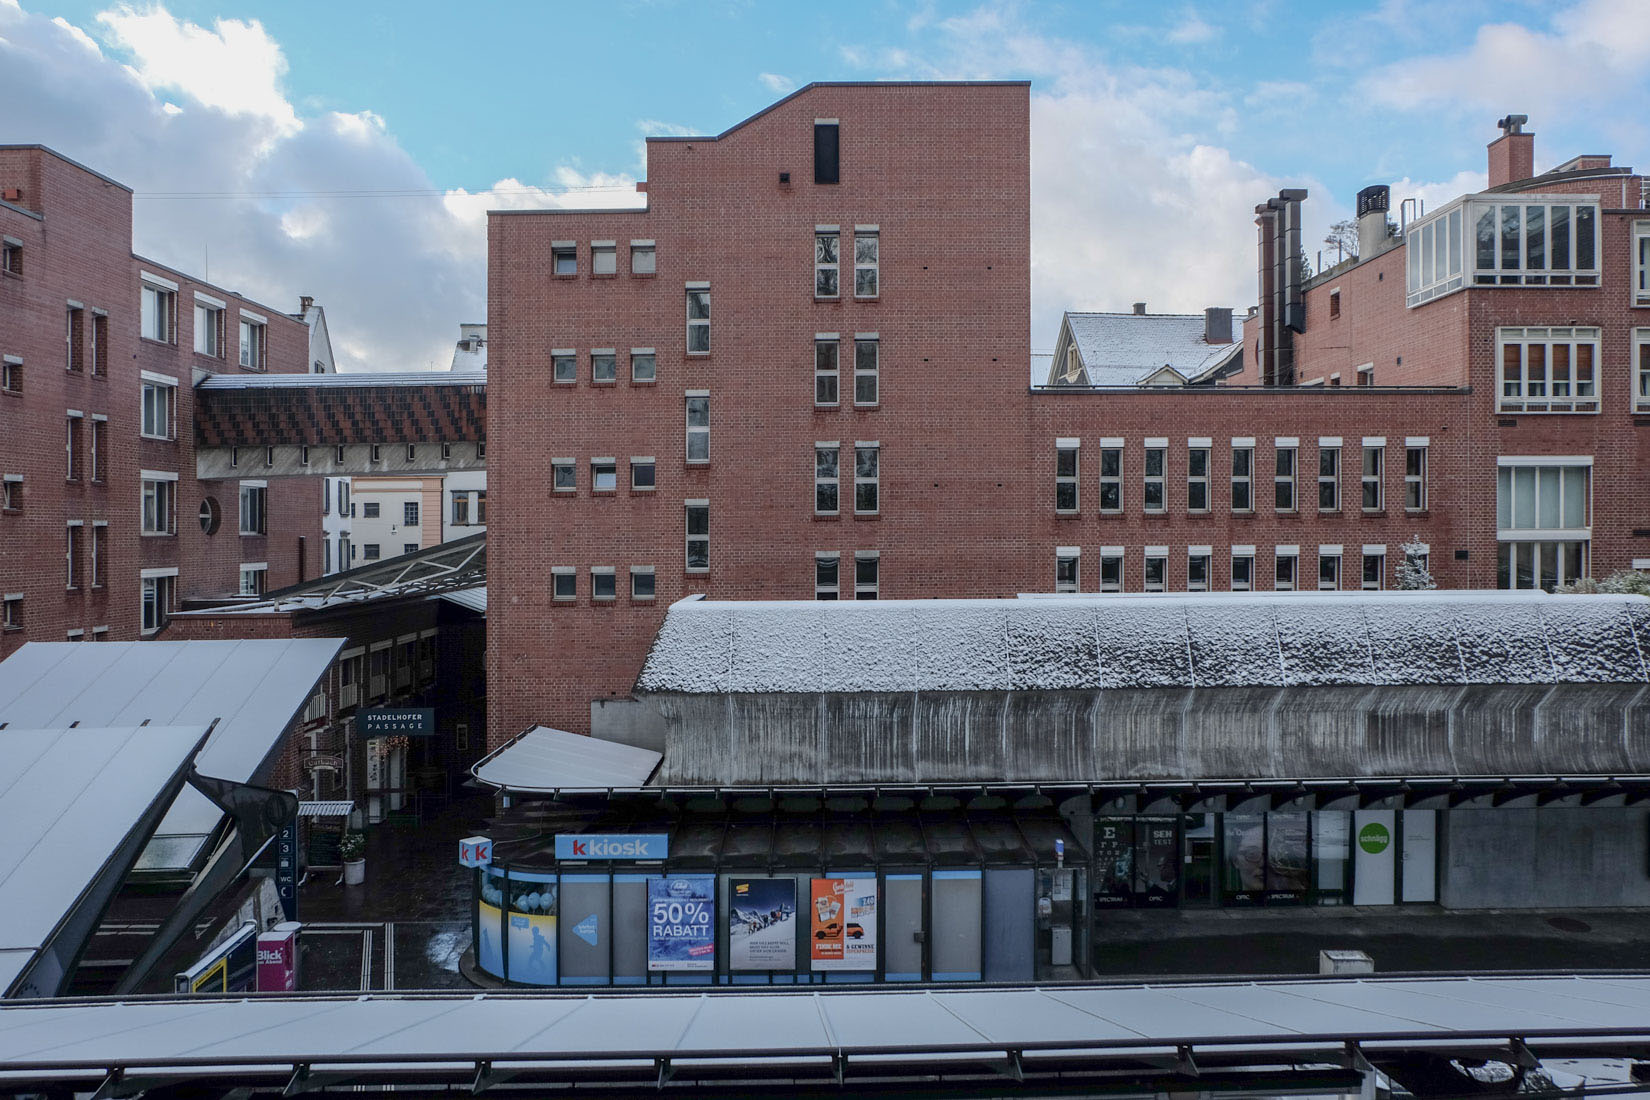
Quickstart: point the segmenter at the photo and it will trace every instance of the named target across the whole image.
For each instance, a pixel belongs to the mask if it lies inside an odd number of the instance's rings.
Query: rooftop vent
[[[1146,315],[1146,302],[1135,302],[1132,307],[1134,315],[1141,316]]]

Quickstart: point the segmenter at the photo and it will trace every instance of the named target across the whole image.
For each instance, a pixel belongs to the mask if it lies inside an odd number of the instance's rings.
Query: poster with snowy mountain
[[[796,965],[796,884],[794,879],[767,878],[753,879],[734,878],[729,883],[729,931],[730,967],[737,971],[793,970]]]

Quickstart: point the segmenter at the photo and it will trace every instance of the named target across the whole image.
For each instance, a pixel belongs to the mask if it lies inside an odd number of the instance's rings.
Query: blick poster
[[[795,970],[796,965],[796,884],[794,879],[782,878],[736,879],[729,881],[729,925],[730,969],[737,971]]]
[[[710,875],[677,875],[648,881],[649,936],[648,943],[648,967],[650,971],[708,971],[714,969],[715,939],[714,925],[715,903],[715,877]]]
[[[877,919],[878,885],[876,878],[811,879],[810,930],[810,950],[811,966],[814,971],[862,971],[875,969],[877,958]]]

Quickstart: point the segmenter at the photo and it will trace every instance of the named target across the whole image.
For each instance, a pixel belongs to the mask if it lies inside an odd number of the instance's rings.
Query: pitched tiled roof
[[[1239,342],[1209,344],[1204,340],[1205,320],[1204,315],[1166,315],[1069,312],[1064,321],[1079,350],[1087,375],[1086,384],[1101,386],[1139,386],[1167,366],[1189,380],[1219,364],[1241,346]]]

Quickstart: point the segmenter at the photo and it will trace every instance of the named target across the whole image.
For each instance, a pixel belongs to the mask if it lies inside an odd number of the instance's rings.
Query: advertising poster
[[[1095,872],[1094,899],[1097,906],[1126,906],[1133,900],[1134,830],[1132,818],[1100,818],[1095,821]]]
[[[1265,818],[1261,815],[1244,815],[1227,813],[1223,819],[1225,865],[1223,877],[1224,900],[1229,904],[1260,904],[1265,888],[1266,849],[1265,844]]]
[[[729,922],[730,968],[736,971],[761,970],[793,970],[796,965],[796,880],[774,878],[730,879]]]
[[[481,969],[498,976],[503,977],[503,959],[501,937],[502,914],[500,908],[485,901],[478,901],[477,906],[478,953],[477,964]]]
[[[814,971],[856,971],[875,970],[877,961],[878,904],[878,883],[874,877],[812,879],[810,894],[810,950],[811,966]]]
[[[1308,819],[1305,813],[1272,813],[1267,815],[1267,889],[1272,895],[1284,895],[1294,899],[1303,899],[1309,886]]]
[[[552,985],[557,982],[557,918],[555,914],[513,912],[508,913],[509,961],[508,980],[527,984]]]
[[[1176,818],[1138,818],[1137,852],[1137,872],[1141,899],[1144,904],[1152,906],[1169,906],[1175,904],[1181,867]]]
[[[649,933],[648,938],[648,967],[650,971],[708,971],[714,969],[715,937],[714,925],[715,903],[715,877],[710,875],[681,875],[648,880]]]

